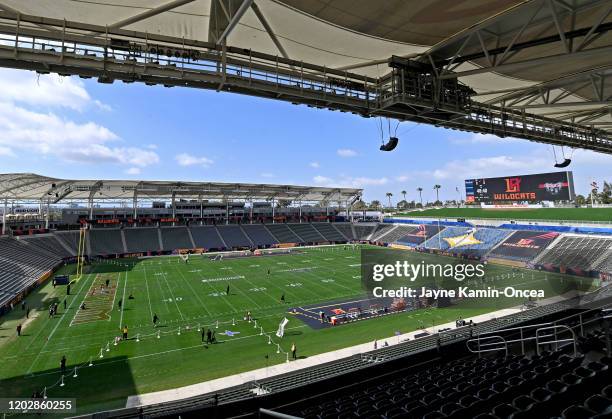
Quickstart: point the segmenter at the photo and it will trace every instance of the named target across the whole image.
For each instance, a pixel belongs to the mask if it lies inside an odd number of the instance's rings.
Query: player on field
[[[285,302],[285,295],[284,293],[281,295],[280,302],[283,303]]]
[[[157,325],[157,321],[158,323],[159,318],[156,313],[154,313],[153,320],[154,327],[158,326]]]
[[[229,295],[230,293],[230,286],[228,283],[226,290],[226,295]]]

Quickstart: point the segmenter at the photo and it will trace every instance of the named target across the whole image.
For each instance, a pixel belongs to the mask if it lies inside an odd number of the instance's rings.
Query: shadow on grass
[[[13,398],[27,398],[32,397],[34,393],[42,394],[46,392],[46,396],[52,398],[76,398],[77,413],[81,414],[98,410],[113,409],[124,407],[127,396],[136,394],[136,388],[130,367],[125,356],[92,359],[93,365],[89,367],[88,362],[77,365],[71,364],[69,358],[63,380],[65,386],[60,386],[62,379],[62,374],[59,368],[39,371],[31,375],[23,375],[0,380],[0,393],[2,397]],[[58,365],[62,354],[58,353],[57,359]],[[77,367],[77,377],[73,377],[75,367]]]

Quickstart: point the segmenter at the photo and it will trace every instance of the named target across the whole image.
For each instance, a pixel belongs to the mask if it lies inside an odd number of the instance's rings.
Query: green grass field
[[[323,329],[314,329],[287,313],[289,307],[340,299],[357,298],[363,295],[360,279],[360,249],[340,248],[311,248],[285,255],[241,258],[212,261],[202,256],[191,256],[188,265],[173,256],[138,260],[121,260],[122,265],[109,262],[92,264],[82,279],[73,286],[64,311],[65,286],[43,285],[26,299],[32,310],[29,320],[25,321],[25,313],[18,307],[0,319],[0,393],[5,397],[29,397],[33,392],[48,387],[48,397],[76,397],[79,413],[123,407],[127,396],[187,385],[284,362],[287,355],[276,353],[276,345],[268,345],[268,338],[242,319],[246,310],[250,310],[264,331],[273,335],[284,316],[290,319],[284,339],[273,338],[286,352],[295,341],[299,356],[304,357],[393,336],[395,331],[406,333],[424,326],[436,325],[497,310],[517,303],[503,300],[485,306],[472,301],[445,308],[433,308],[401,313]],[[560,275],[523,270],[518,270],[525,280],[518,282],[517,287],[546,287],[551,278],[564,278]],[[206,347],[201,342],[198,325],[213,328],[218,320],[220,325],[216,332],[219,343]],[[140,336],[140,342],[132,339],[114,346],[112,342],[124,324],[128,326],[130,338]],[[62,355],[66,355],[69,373],[63,387],[55,385],[60,378],[59,363]],[[413,253],[414,261],[440,262],[449,261],[446,257]],[[511,273],[511,268],[490,265],[487,275],[494,277]],[[49,318],[47,308],[55,301],[60,303],[57,317]],[[108,278],[110,282],[109,293],[99,293],[100,285]],[[154,329],[151,318],[155,312],[160,318],[160,326]],[[15,328],[18,323],[24,323],[22,337],[16,337]],[[80,366],[77,379],[71,376],[74,366]],[[240,333],[233,336],[221,335],[226,330]],[[83,300],[87,306],[86,310],[78,309]],[[284,304],[279,300],[282,293],[287,298]],[[123,299],[122,309],[117,308],[119,299]],[[225,294],[229,283],[230,295]]]
[[[398,214],[402,216],[419,217],[465,218],[495,218],[511,220],[522,220],[526,219],[531,220],[562,220],[585,221],[600,221],[612,223],[612,208],[536,208],[502,209],[462,208],[443,208],[441,209],[427,209],[423,211],[414,211]]]

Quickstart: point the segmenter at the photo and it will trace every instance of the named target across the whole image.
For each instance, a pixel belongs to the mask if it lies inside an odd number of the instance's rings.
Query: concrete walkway
[[[250,382],[264,379],[286,373],[349,357],[370,351],[374,349],[374,341],[316,355],[302,359],[233,375],[187,386],[139,395],[129,396],[125,407],[132,407],[178,400],[213,392]],[[378,340],[379,348],[386,342],[391,346],[410,339],[414,339],[415,335],[425,332],[432,334],[443,328],[456,328],[455,322],[450,322],[396,336]],[[520,312],[521,308],[509,308],[465,319],[467,321],[472,320],[476,323],[481,323],[490,320]]]

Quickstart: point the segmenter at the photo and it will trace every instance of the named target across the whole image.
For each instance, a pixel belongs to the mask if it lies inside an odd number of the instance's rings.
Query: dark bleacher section
[[[551,265],[556,267],[560,266],[587,271],[594,268],[593,263],[608,253],[612,246],[612,239],[603,238],[566,236],[561,238],[550,248],[541,254],[535,262],[542,265]]]
[[[311,225],[316,229],[318,233],[324,237],[326,241],[335,242],[346,242],[347,238],[344,236],[337,230],[333,227],[335,226],[330,223],[312,223]]]
[[[191,226],[190,229],[196,248],[212,249],[221,250],[226,247],[218,234],[217,229],[213,226]]]
[[[285,224],[267,224],[266,227],[270,232],[278,241],[280,243],[302,243],[305,241],[300,237],[299,237]]]
[[[164,227],[160,228],[162,238],[163,250],[170,251],[180,249],[192,249],[193,245],[190,239],[189,234],[187,227]]]
[[[283,412],[306,418],[343,418],[354,417],[391,418],[514,418],[539,418],[560,416],[571,418],[578,417],[585,418],[609,412],[612,405],[612,389],[609,363],[586,361],[584,356],[574,357],[558,352],[546,352],[532,357],[514,356],[491,358],[474,358],[443,363],[435,362],[424,370],[385,382],[348,391],[332,393],[308,402],[308,407]]]
[[[79,242],[79,231],[57,231],[54,233],[58,240],[64,244],[70,250],[71,256],[77,256],[77,250]]]
[[[251,240],[256,246],[267,246],[279,243],[272,235],[269,231],[264,225],[260,224],[246,224],[241,226],[244,232]]]
[[[0,237],[0,305],[4,305],[36,282],[42,275],[51,270],[62,262],[60,256],[54,256],[50,253],[31,246],[27,243],[22,243],[15,239],[7,237]]]
[[[160,251],[159,245],[158,228],[127,228],[123,230],[124,234],[128,253],[138,253],[152,251]]]
[[[397,243],[413,247],[418,247],[422,245],[425,241],[439,233],[439,232],[444,230],[445,226],[429,225],[419,225],[414,228],[406,233],[402,236],[397,239]]]
[[[302,223],[298,224],[287,224],[288,227],[297,235],[303,239],[305,243],[318,243],[322,242],[327,241],[310,223]]]
[[[120,229],[112,229],[90,229],[88,233],[91,250],[91,255],[108,255],[121,254],[125,253]]]
[[[378,228],[387,228],[380,225],[373,224],[369,225],[355,224],[354,226],[355,236],[357,240],[362,240],[360,241],[368,240],[371,234]]]
[[[40,251],[49,253],[54,256],[60,258],[69,258],[75,256],[61,243],[60,243],[56,236],[52,234],[42,234],[44,235],[23,236],[18,239],[25,243]]]
[[[384,233],[380,236],[380,230],[377,231],[375,235],[372,236],[372,240],[377,242],[388,243],[393,243],[404,236],[417,230],[417,227],[408,225],[397,225],[392,229],[386,228]]]
[[[217,226],[218,231],[226,245],[231,248],[238,247],[245,247],[249,248],[253,246],[253,245],[249,239],[244,233],[239,225],[224,225],[222,226]]]
[[[338,222],[340,223],[334,223],[334,227],[339,231],[349,240],[360,240],[354,235],[351,223],[342,223]]]
[[[554,239],[558,237],[559,233],[551,232],[516,231],[488,254],[491,257],[500,258],[527,262],[535,258],[545,249],[549,246]]]

